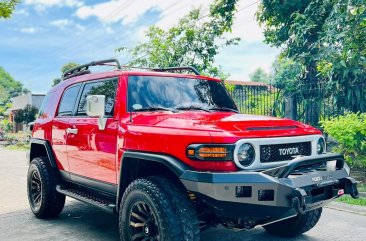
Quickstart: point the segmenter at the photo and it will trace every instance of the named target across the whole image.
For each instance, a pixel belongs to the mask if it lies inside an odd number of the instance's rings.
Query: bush
[[[5,119],[1,120],[0,121],[0,140],[3,140],[5,137],[6,133],[10,132],[11,131],[13,127],[11,123],[9,123],[11,122]]]
[[[328,120],[321,121],[321,124],[325,132],[335,139],[339,143],[335,150],[344,153],[347,161],[354,167],[366,168],[366,113],[361,114],[357,113],[348,113],[347,115],[332,118]]]
[[[28,131],[21,132],[23,131],[16,133],[9,133],[5,134],[5,139],[10,145],[25,146],[29,144],[30,142],[31,137],[31,133]]]

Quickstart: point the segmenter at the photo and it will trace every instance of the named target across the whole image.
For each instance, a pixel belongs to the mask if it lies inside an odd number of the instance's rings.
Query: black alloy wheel
[[[130,212],[130,216],[129,220],[130,224],[130,241],[160,241],[160,238],[158,225],[156,215],[146,202],[139,202],[134,204]]]
[[[31,174],[31,181],[29,182],[30,188],[29,186],[30,196],[30,200],[31,204],[34,209],[34,210],[38,210],[40,208],[42,200],[43,195],[42,194],[42,184],[39,172],[37,171],[39,170],[33,170],[33,172]]]

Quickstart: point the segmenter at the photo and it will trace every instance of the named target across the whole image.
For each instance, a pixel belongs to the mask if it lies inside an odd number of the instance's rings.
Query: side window
[[[80,85],[69,88],[65,91],[62,98],[58,111],[58,116],[71,116],[73,112],[74,106],[75,103],[77,98]]]
[[[45,108],[47,104],[48,102],[49,104],[50,99],[50,95],[52,94],[48,93],[43,100],[40,108],[38,113],[38,117],[39,117],[43,116],[44,110],[45,112]]]
[[[117,79],[109,79],[109,80],[94,82],[85,84],[80,100],[78,107],[77,115],[86,115],[86,97],[90,95],[105,95],[105,116],[109,116],[113,115],[115,98],[117,85]]]

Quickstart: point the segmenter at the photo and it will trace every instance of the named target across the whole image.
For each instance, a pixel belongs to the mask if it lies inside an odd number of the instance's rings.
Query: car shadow
[[[74,240],[119,241],[118,228],[118,217],[107,213],[92,206],[76,201],[69,201],[65,207],[59,218],[50,220],[42,220],[36,219],[32,213],[28,209],[11,213],[0,215],[0,240],[53,240],[57,241],[62,240]],[[220,226],[201,232],[201,241],[250,241],[259,240],[263,241],[284,240],[290,239],[282,239],[267,233],[260,227],[255,228],[251,230],[233,231]],[[305,235],[290,240],[314,241],[319,240]]]

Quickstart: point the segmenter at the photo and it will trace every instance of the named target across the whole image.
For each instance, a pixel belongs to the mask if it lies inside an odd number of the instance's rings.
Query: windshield
[[[159,108],[178,109],[182,110],[189,109],[193,109],[198,110],[202,109],[207,110],[232,110],[237,111],[237,108],[224,86],[221,82],[203,80],[197,79],[154,76],[130,76],[128,82],[128,106],[131,107],[138,104],[141,110],[146,110],[154,108],[159,109]]]

